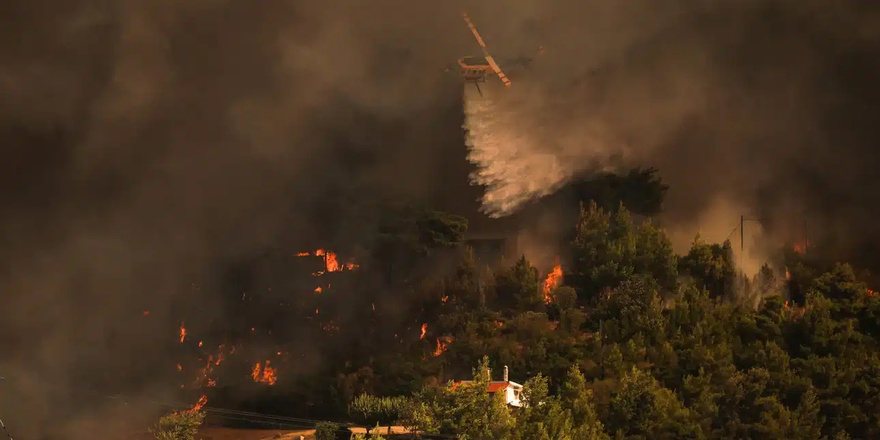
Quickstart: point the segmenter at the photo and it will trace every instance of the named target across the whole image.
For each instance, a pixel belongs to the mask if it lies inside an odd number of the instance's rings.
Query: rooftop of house
[[[522,385],[515,382],[507,381],[490,381],[487,386],[487,392],[494,393],[506,389],[511,386],[515,388],[522,388]],[[453,390],[462,384],[470,384],[474,382],[471,379],[466,381],[456,381],[453,385]]]

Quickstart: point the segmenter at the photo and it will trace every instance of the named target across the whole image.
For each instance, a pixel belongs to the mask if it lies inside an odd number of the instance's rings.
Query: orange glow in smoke
[[[556,264],[551,272],[547,276],[543,283],[543,289],[544,303],[549,305],[552,301],[551,292],[561,284],[563,276],[561,265]]]
[[[805,254],[810,245],[809,239],[805,239],[801,242],[795,243],[793,246],[793,250],[797,253],[803,255]]]
[[[277,380],[276,372],[270,365],[270,361],[267,360],[261,369],[261,363],[257,362],[253,367],[251,376],[255,382],[260,383],[264,383],[270,385],[270,386],[275,384]]]
[[[143,314],[143,316],[149,316],[150,314],[150,312],[148,311],[144,311]]]

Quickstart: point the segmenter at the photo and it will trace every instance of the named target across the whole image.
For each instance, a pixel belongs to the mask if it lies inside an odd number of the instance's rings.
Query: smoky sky
[[[42,435],[39,426],[77,405],[76,388],[126,385],[146,394],[167,390],[164,369],[173,357],[165,341],[174,338],[182,310],[196,310],[204,321],[223,319],[236,313],[212,298],[217,265],[258,254],[268,247],[311,248],[341,243],[355,232],[336,201],[369,198],[418,199],[465,210],[480,193],[467,185],[461,84],[444,69],[462,55],[479,53],[459,14],[466,8],[499,60],[547,48],[543,64],[513,80],[527,83],[545,118],[564,134],[580,124],[599,128],[617,140],[602,151],[610,154],[624,147],[633,165],[657,166],[671,187],[664,222],[687,223],[720,196],[729,197],[782,233],[806,216],[812,230],[848,248],[876,240],[876,164],[878,17],[867,2],[705,1],[692,2],[514,1],[416,3],[399,0],[361,1],[65,1],[31,0],[0,3],[0,216],[0,293],[0,336],[3,342],[0,417],[21,436]],[[100,408],[76,418],[77,434],[89,438],[90,423],[107,414]],[[574,168],[587,167],[595,157],[570,149],[564,153]]]
[[[876,27],[879,14],[865,2],[704,1],[596,6],[584,15],[562,7],[541,12],[555,18],[537,31],[545,36],[546,54],[536,61],[532,74],[522,75],[522,96],[495,95],[489,118],[499,132],[494,142],[476,146],[471,159],[484,170],[474,180],[490,184],[485,202],[490,213],[508,214],[524,200],[548,194],[586,170],[611,163],[610,158],[621,153],[627,166],[657,166],[670,187],[662,220],[665,227],[690,239],[698,229],[714,231],[708,238],[722,241],[739,222],[740,215],[759,220],[766,234],[752,246],[769,248],[783,240],[802,240],[806,234],[814,245],[821,243],[838,259],[869,251],[854,251],[876,242],[875,185],[878,87],[875,80],[879,66],[875,56],[880,40]],[[511,120],[509,129],[497,128],[499,118],[490,115],[496,112]]]

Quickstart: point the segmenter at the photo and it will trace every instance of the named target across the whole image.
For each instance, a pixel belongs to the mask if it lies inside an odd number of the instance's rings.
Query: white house
[[[508,367],[504,365],[504,373],[502,381],[491,381],[491,372],[487,372],[489,380],[487,387],[487,392],[493,394],[504,393],[505,401],[509,406],[516,407],[522,407],[521,396],[523,388],[523,385],[508,380]],[[453,385],[453,389],[454,389],[461,384],[473,383],[473,381],[456,381]]]

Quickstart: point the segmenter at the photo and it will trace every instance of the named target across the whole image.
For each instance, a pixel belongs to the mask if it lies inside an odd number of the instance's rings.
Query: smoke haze
[[[418,3],[399,0],[192,1],[29,0],[0,3],[0,138],[4,144],[0,173],[2,335],[0,417],[21,438],[112,438],[99,421],[114,411],[111,403],[88,405],[75,390],[124,388],[129,394],[170,395],[175,387],[169,345],[185,311],[196,311],[204,322],[233,320],[237,311],[212,297],[218,266],[257,254],[269,246],[310,249],[343,241],[353,230],[335,219],[329,200],[362,197],[440,200],[450,206],[469,206],[471,193],[448,190],[467,181],[462,131],[462,93],[456,77],[442,71],[459,56],[479,53],[459,14],[466,7],[498,60],[547,50],[532,69],[511,73],[514,84],[508,97],[490,93],[480,102],[467,90],[464,105],[476,182],[488,186],[483,208],[498,215],[514,212],[523,202],[550,193],[580,172],[612,165],[608,158],[620,154],[625,164],[657,166],[671,187],[663,222],[689,241],[696,229],[726,231],[737,225],[739,211],[763,219],[765,228],[779,236],[794,235],[806,216],[813,239],[828,238],[842,255],[860,255],[862,243],[876,244],[880,231],[875,225],[878,110],[878,17],[864,2],[704,1],[696,2],[516,1]],[[707,215],[720,198],[728,201],[723,215]]]
[[[878,231],[868,219],[874,216],[873,172],[877,157],[872,146],[877,137],[878,89],[872,79],[880,67],[871,54],[879,47],[880,35],[872,26],[878,24],[878,15],[861,2],[743,2],[709,1],[670,3],[627,2],[627,7],[597,6],[582,15],[567,9],[547,33],[547,51],[519,83],[529,82],[516,93],[539,97],[518,102],[509,97],[511,105],[496,105],[504,111],[489,116],[469,115],[471,159],[479,167],[472,180],[488,186],[482,208],[491,215],[508,215],[527,201],[550,193],[585,170],[608,167],[630,166],[657,166],[670,187],[663,220],[681,251],[701,228],[705,239],[722,241],[739,222],[740,215],[762,220],[749,229],[767,230],[766,239],[823,242],[839,259],[875,240]],[[504,38],[484,36],[490,47],[503,45]],[[490,135],[483,134],[481,127],[494,122]],[[583,26],[562,26],[579,20]],[[519,81],[511,72],[515,89]],[[500,120],[512,121],[502,128]],[[534,136],[526,141],[522,132]]]

